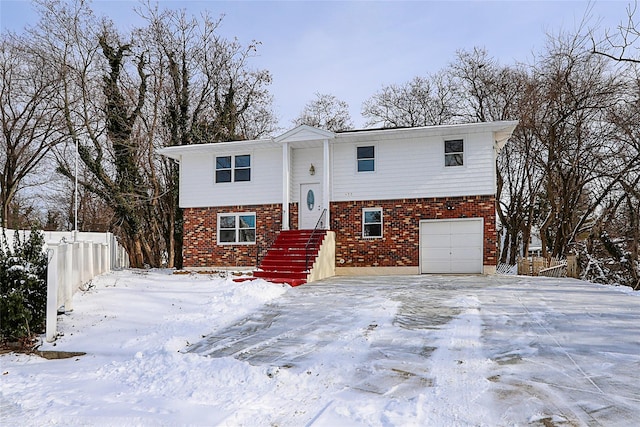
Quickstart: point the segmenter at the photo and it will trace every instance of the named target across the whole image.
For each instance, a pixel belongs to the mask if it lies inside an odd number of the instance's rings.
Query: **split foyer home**
[[[333,132],[302,125],[272,139],[225,142],[163,148],[160,153],[176,160],[180,167],[179,204],[184,210],[184,265],[187,269],[258,267],[257,276],[279,279],[296,276],[298,283],[337,274],[495,273],[497,260],[496,211],[496,156],[512,134],[517,121],[496,122],[390,129],[380,129]]]

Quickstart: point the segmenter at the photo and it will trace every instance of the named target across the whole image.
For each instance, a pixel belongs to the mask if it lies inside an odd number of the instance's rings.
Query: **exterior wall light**
[[[312,163],[309,169],[309,173],[311,176],[315,175],[315,168],[313,164]]]

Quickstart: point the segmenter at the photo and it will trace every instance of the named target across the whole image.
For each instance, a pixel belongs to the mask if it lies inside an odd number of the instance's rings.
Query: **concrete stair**
[[[326,230],[316,230],[312,237],[313,230],[288,230],[281,231],[254,273],[254,277],[261,278],[276,283],[285,283],[296,286],[306,283],[309,273],[315,262],[321,245],[326,235]]]

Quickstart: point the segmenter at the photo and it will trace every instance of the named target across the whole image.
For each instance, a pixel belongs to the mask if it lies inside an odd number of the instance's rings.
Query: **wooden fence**
[[[538,257],[520,258],[518,261],[518,274],[521,275],[537,276],[558,277],[578,277],[578,268],[577,257],[574,255],[569,255],[566,259],[562,259]]]

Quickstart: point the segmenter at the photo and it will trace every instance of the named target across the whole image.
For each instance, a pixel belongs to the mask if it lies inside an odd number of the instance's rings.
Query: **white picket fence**
[[[96,276],[115,269],[129,267],[129,256],[112,233],[78,232],[44,232],[46,250],[48,259],[47,278],[46,338],[48,342],[54,341],[57,335],[57,315],[60,310],[69,311],[73,310],[73,294],[85,284],[89,282]],[[14,230],[4,230],[8,243],[12,245]],[[29,231],[19,231],[20,240],[24,240],[28,237]]]

